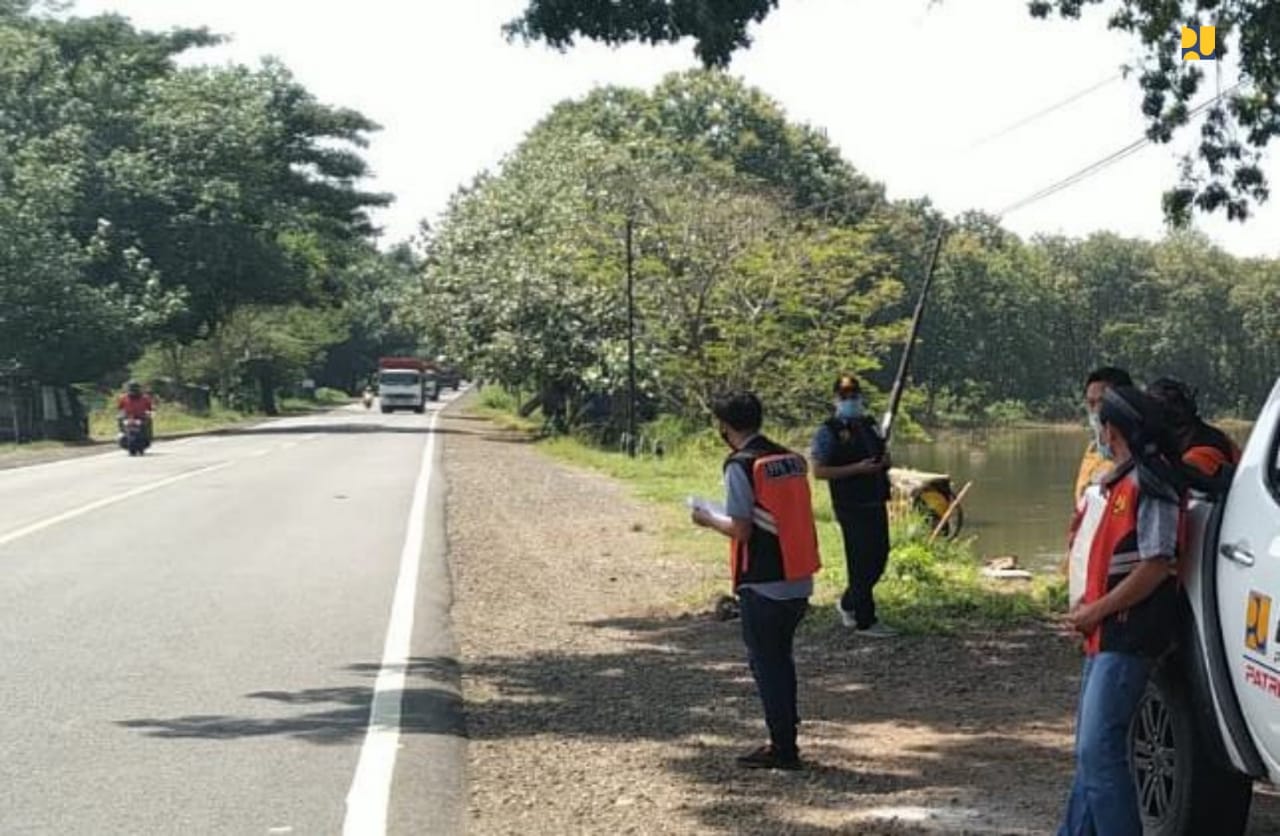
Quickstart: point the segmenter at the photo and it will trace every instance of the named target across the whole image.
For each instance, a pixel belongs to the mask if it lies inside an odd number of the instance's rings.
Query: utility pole
[[[634,458],[636,454],[636,384],[634,326],[635,313],[634,308],[634,264],[633,241],[633,219],[629,213],[625,225],[626,261],[627,329],[628,373],[627,447],[629,456]]]

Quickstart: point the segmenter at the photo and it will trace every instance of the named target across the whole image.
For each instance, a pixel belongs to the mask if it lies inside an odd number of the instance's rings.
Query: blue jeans
[[[1076,743],[1076,774],[1059,836],[1141,836],[1142,828],[1136,788],[1128,753],[1128,733],[1147,684],[1151,663],[1147,658],[1127,653],[1104,652],[1087,658],[1084,664],[1077,718]]]
[[[807,599],[774,600],[761,595],[750,589],[742,589],[739,596],[740,613],[744,642],[748,651],[748,661],[761,699],[773,749],[783,760],[797,757],[796,737],[798,720],[796,672],[792,653],[794,634],[808,607]]]

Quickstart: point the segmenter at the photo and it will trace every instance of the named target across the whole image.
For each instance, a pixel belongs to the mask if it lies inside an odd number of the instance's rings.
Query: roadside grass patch
[[[154,418],[154,434],[157,439],[168,435],[206,431],[232,426],[254,420],[261,420],[262,416],[243,413],[216,405],[206,413],[196,413],[174,403],[158,403]],[[96,410],[90,414],[90,437],[95,440],[106,441],[114,440],[118,433],[116,409]]]
[[[882,619],[908,634],[945,634],[964,629],[1002,629],[1047,620],[1065,607],[1065,583],[1055,576],[1038,576],[1030,581],[994,581],[982,576],[982,565],[969,539],[929,541],[930,527],[917,515],[896,517],[891,524],[892,551],[886,573],[875,590]],[[720,563],[720,582],[684,595],[682,603],[705,606],[715,595],[728,593],[728,545],[721,535],[693,527],[684,499],[692,494],[722,502],[721,466],[726,452],[720,440],[709,431],[673,439],[663,457],[629,455],[596,447],[579,438],[563,436],[540,439],[539,447],[560,461],[591,469],[624,483],[635,497],[652,504],[666,553]],[[810,620],[814,629],[836,624],[834,605],[845,587],[846,575],[842,535],[831,508],[827,485],[815,481],[812,486],[823,569],[818,575]],[[515,399],[495,389],[491,395],[487,389],[471,411],[492,419],[507,429],[535,432],[539,423],[514,416]],[[799,441],[799,433],[777,433],[776,437]]]

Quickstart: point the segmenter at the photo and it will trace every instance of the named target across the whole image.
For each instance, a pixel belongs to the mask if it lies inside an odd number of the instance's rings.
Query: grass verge
[[[176,404],[160,404],[155,414],[155,437],[159,438],[215,431],[264,420],[267,416],[257,413],[245,413],[219,406],[215,406],[205,413],[194,412]],[[12,442],[0,442],[0,460],[13,462],[31,458],[40,459],[60,451],[114,441],[118,433],[116,413],[114,409],[92,411],[89,420],[90,440],[85,442],[39,441],[16,444]],[[312,401],[301,399],[282,399],[279,404],[281,416],[303,415],[352,402],[351,398],[342,393],[332,394]]]
[[[910,515],[895,519],[892,526],[892,551],[887,572],[876,588],[877,602],[885,621],[911,634],[948,633],[963,629],[1000,629],[1046,619],[1066,606],[1066,588],[1059,578],[1038,576],[1030,581],[993,581],[984,577],[971,540],[928,542],[929,528],[919,518]],[[691,494],[721,500],[723,492],[720,476],[724,450],[704,437],[681,439],[661,458],[628,456],[589,445],[576,438],[564,436],[540,440],[538,447],[561,461],[588,468],[623,482],[637,498],[653,505],[667,551],[702,560],[726,562],[726,542],[719,535],[693,527],[683,501]],[[815,513],[824,565],[816,584],[814,621],[819,624],[835,619],[834,604],[846,584],[842,535],[833,515],[826,485],[814,483]],[[534,432],[540,423],[517,417],[513,398],[498,390],[485,389],[470,410],[510,430]],[[700,590],[695,596],[704,603],[713,591],[724,591],[724,583],[715,590]]]
[[[219,406],[212,407],[207,413],[197,413],[174,404],[158,404],[154,417],[154,434],[156,438],[172,435],[210,431],[233,426],[255,420],[261,420],[262,416],[242,413]],[[117,419],[115,409],[94,411],[90,416],[90,437],[96,441],[111,441],[117,436]]]

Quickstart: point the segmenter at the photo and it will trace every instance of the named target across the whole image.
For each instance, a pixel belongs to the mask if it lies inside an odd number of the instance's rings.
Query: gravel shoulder
[[[469,746],[468,832],[475,834],[902,834],[913,833],[1038,834],[1053,833],[1071,776],[1071,725],[1080,663],[1074,650],[1046,629],[1001,634],[867,640],[842,632],[824,612],[811,615],[798,638],[802,753],[811,766],[800,773],[743,772],[732,758],[765,738],[735,621],[717,622],[686,602],[725,574],[722,567],[691,560],[663,545],[658,514],[675,512],[640,503],[611,479],[556,463],[519,435],[457,412],[444,418],[450,552],[456,586],[455,625],[461,648]],[[1276,798],[1261,797],[1252,833],[1280,830]]]

